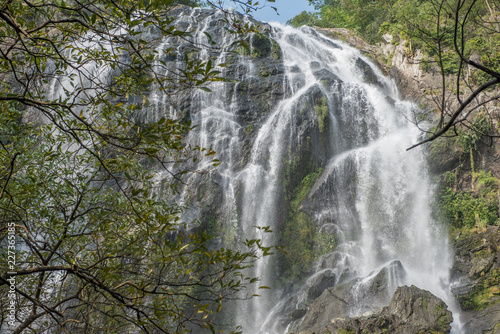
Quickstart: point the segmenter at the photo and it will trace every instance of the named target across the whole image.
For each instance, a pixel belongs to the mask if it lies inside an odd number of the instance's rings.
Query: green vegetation
[[[460,302],[464,309],[469,310],[480,310],[485,308],[491,305],[498,303],[498,298],[500,295],[500,269],[492,269],[484,279],[467,294],[463,296],[459,296],[458,298]]]
[[[464,228],[469,229],[475,227],[483,227],[489,225],[497,225],[499,222],[499,199],[498,201],[500,180],[492,176],[490,172],[486,174],[483,170],[477,173],[471,173],[472,183],[472,189],[464,191],[459,190],[454,187],[454,183],[455,175],[449,172],[444,175],[446,186],[441,196],[441,208],[443,216],[453,229],[460,229]]]
[[[312,186],[323,171],[321,167],[315,172],[308,174],[294,190],[289,201],[291,209],[290,215],[284,226],[281,244],[285,245],[284,249],[286,253],[283,257],[281,263],[283,276],[286,281],[290,281],[303,278],[308,272],[313,263],[319,256],[333,251],[337,244],[337,240],[335,235],[325,234],[321,234],[311,218],[305,212],[300,210],[300,205],[307,197],[310,192]]]
[[[320,167],[317,171],[309,174],[302,180],[300,184],[293,192],[292,199],[290,200],[290,204],[292,212],[296,212],[301,202],[306,198],[310,191],[312,186],[316,180],[321,174],[323,170]]]
[[[2,33],[2,52],[0,56],[0,285],[0,322],[9,332],[114,333],[118,332],[150,333],[173,333],[190,332],[195,326],[213,330],[212,321],[226,299],[258,279],[241,274],[255,259],[258,248],[269,253],[259,240],[246,240],[241,251],[223,248],[214,249],[211,236],[197,228],[198,222],[183,222],[180,217],[184,209],[173,202],[193,161],[211,158],[216,152],[202,148],[186,146],[183,140],[192,128],[188,118],[173,119],[161,116],[153,120],[145,118],[141,107],[147,103],[146,95],[153,85],[173,104],[196,88],[209,92],[208,83],[223,80],[213,59],[201,61],[195,44],[176,63],[180,68],[172,68],[165,59],[178,57],[173,48],[162,50],[166,58],[158,59],[157,45],[166,38],[174,44],[181,38],[186,42],[191,34],[175,24],[178,15],[171,12],[179,2],[194,5],[199,1],[160,0],[156,1],[100,0],[94,1],[34,0],[12,0],[0,5],[0,29]],[[227,28],[242,39],[252,27],[227,19]],[[205,232],[212,233],[220,222],[209,216]],[[16,319],[11,319],[8,309],[10,300],[15,301]],[[251,11],[254,7],[250,1],[236,1]],[[8,297],[11,288],[16,298]],[[53,95],[49,87],[60,93]],[[212,160],[214,167],[220,162]]]
[[[319,103],[315,105],[315,111],[317,116],[318,124],[318,125],[320,132],[323,132],[325,128],[325,122],[328,115],[328,108],[327,99],[324,95],[319,102]]]
[[[353,330],[339,329],[338,332],[340,334],[353,334],[356,332]]]
[[[286,221],[282,235],[284,247],[285,254],[283,259],[280,264],[282,268],[282,276],[285,281],[293,281],[297,278],[300,278],[309,271],[312,264],[315,258],[314,253],[314,243],[316,232],[316,228],[311,218],[304,212],[292,213],[287,221]]]
[[[465,129],[458,129],[456,138],[440,138],[431,149],[431,156],[444,150],[448,150],[453,145],[459,146],[463,153],[462,160],[470,162],[470,172],[465,172],[458,170],[453,173],[449,171],[442,175],[443,189],[440,195],[441,212],[445,221],[449,223],[453,231],[459,229],[470,229],[474,227],[484,227],[490,225],[497,225],[499,221],[499,202],[500,180],[493,176],[491,172],[475,171],[475,165],[474,160],[480,146],[488,140],[486,135],[492,127],[490,119],[480,114],[474,118],[471,125]],[[464,180],[471,185],[467,187],[458,187],[458,182]]]
[[[390,21],[394,15],[392,8],[398,2],[394,0],[373,1],[375,0],[366,1],[354,0],[310,0],[318,11],[313,13],[307,12],[303,12],[297,16],[291,19],[288,23],[294,26],[307,25],[325,27],[347,28],[355,31],[370,42],[375,42],[379,36],[378,35],[381,26],[386,22]]]
[[[459,261],[456,267],[462,273],[468,275],[472,283],[471,288],[467,290],[462,294],[457,297],[462,308],[466,310],[481,310],[500,301],[500,271],[495,264],[498,253],[497,244],[499,229],[490,227],[474,226],[474,228],[464,228],[454,231],[453,239]],[[489,176],[483,186],[493,181],[497,182],[499,180],[492,180]],[[462,264],[466,265],[461,268]]]
[[[480,114],[475,116],[470,125],[466,128],[459,128],[457,131],[457,141],[461,148],[463,149],[464,153],[469,155],[469,159],[471,166],[471,171],[474,172],[474,157],[475,153],[478,149],[481,143],[486,143],[491,139],[487,137],[493,128],[493,125],[491,119],[484,115]]]

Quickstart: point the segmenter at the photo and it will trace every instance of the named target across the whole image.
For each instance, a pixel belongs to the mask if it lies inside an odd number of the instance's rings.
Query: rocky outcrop
[[[437,175],[441,174],[454,169],[461,164],[467,161],[468,156],[455,140],[448,138],[438,138],[430,144],[427,156],[428,157],[429,169],[432,174]]]
[[[496,304],[479,311],[475,312],[473,316],[468,316],[468,314],[465,314],[465,321],[463,329],[463,332],[469,334],[500,334],[500,304]]]
[[[466,311],[463,315],[464,332],[477,334],[490,333],[500,333],[500,233],[500,229],[497,225],[481,229],[476,229],[469,232],[463,232],[454,240],[455,256],[451,279],[455,281],[452,292],[457,298],[462,309]]]
[[[378,312],[373,314],[350,318],[346,317],[329,318],[329,324],[320,328],[316,327],[309,329],[300,331],[301,334],[314,333],[318,334],[327,333],[333,334],[360,333],[393,333],[406,334],[429,333],[449,333],[451,329],[452,315],[444,302],[429,292],[418,288],[414,286],[400,286],[395,292],[388,306],[384,307]],[[335,303],[334,298],[331,302]]]
[[[372,273],[365,278],[357,278],[345,283],[324,290],[322,294],[311,303],[303,320],[295,323],[290,326],[291,331],[304,332],[313,332],[320,331],[331,324],[331,319],[342,317],[348,317],[355,308],[358,313],[371,312],[375,311],[389,303],[390,297],[395,288],[391,283],[400,284],[404,282],[406,278],[406,272],[400,261],[394,261],[389,264],[380,270]]]

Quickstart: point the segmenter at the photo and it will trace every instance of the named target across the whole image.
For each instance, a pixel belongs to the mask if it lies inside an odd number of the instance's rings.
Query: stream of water
[[[244,332],[278,333],[300,324],[300,320],[288,324],[280,318],[285,300],[292,301],[297,309],[306,307],[308,291],[320,275],[330,274],[332,286],[355,278],[359,279],[352,289],[354,302],[349,315],[355,316],[380,306],[372,301],[365,288],[381,269],[389,268],[387,303],[398,285],[411,284],[430,291],[444,300],[453,309],[453,299],[448,291],[448,276],[451,259],[445,231],[432,220],[430,206],[433,192],[423,151],[419,148],[406,151],[422,135],[413,123],[416,107],[410,103],[400,100],[394,83],[380,73],[376,66],[358,51],[340,42],[327,39],[310,28],[297,29],[273,24],[270,34],[282,51],[285,72],[283,84],[288,94],[277,103],[258,129],[244,166],[235,163],[242,150],[242,125],[236,120],[240,103],[237,98],[225,98],[238,91],[227,92],[227,86],[220,85],[210,97],[204,93],[198,97],[201,108],[195,119],[200,125],[198,136],[200,145],[212,145],[225,162],[221,169],[225,224],[241,233],[241,239],[260,237],[270,244],[277,241],[277,233],[266,236],[256,234],[254,225],[269,226],[274,230],[280,228],[280,202],[283,197],[281,183],[286,153],[294,149],[286,146],[304,142],[303,133],[294,127],[301,113],[306,95],[319,94],[327,110],[329,156],[321,174],[308,193],[309,213],[320,234],[334,234],[337,241],[333,251],[323,254],[316,262],[312,276],[299,288],[287,293],[277,284],[275,264],[271,258],[263,258],[255,263],[253,274],[260,277],[262,285],[273,287],[277,292],[264,293],[263,297],[240,303],[234,315],[236,323],[243,325]],[[259,73],[247,58],[239,56],[244,77],[257,77]],[[241,198],[239,203],[234,189],[239,189]]]

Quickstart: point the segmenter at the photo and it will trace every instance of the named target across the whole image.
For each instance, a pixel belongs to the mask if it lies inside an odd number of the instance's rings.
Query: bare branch
[[[460,106],[453,114],[446,124],[438,131],[428,138],[414,145],[406,150],[410,150],[425,143],[431,142],[441,136],[449,130],[455,123],[455,121],[469,104],[482,92],[487,89],[496,85],[500,84],[500,78],[495,78],[482,85],[473,92]]]

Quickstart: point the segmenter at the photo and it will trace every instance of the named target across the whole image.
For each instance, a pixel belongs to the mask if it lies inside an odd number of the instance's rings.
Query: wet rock
[[[349,333],[391,333],[406,334],[429,333],[449,333],[451,329],[452,315],[444,302],[429,292],[418,288],[414,286],[402,286],[397,289],[392,298],[388,306],[384,307],[378,312],[373,314],[356,317],[344,317],[341,313],[328,319],[328,324],[319,328],[321,326],[316,326],[309,328],[303,328],[298,332],[302,334],[313,333],[319,334],[328,333],[332,334]]]
[[[322,34],[318,33],[318,30],[307,26],[304,26],[300,28],[302,31],[306,31],[315,39],[330,46],[332,48],[334,48],[342,50],[342,47],[337,43],[325,38]]]
[[[297,46],[303,48],[305,45],[305,43],[303,39],[298,35],[292,34],[294,35],[287,35],[286,37],[286,41],[292,45]]]
[[[335,251],[330,253],[326,254],[319,259],[317,266],[317,270],[329,268],[335,268],[338,270],[338,274],[337,283],[340,284],[344,283],[349,280],[353,276],[349,270],[350,264],[350,259],[348,255],[339,251]]]
[[[202,207],[215,207],[220,206],[222,199],[222,191],[220,190],[222,179],[219,173],[212,173],[209,177],[205,175],[197,182],[192,182],[189,194],[196,194],[197,204]]]
[[[252,38],[252,52],[254,57],[259,58],[270,56],[272,48],[272,46],[271,42],[269,38],[262,35],[253,35]]]
[[[333,85],[335,83],[341,83],[341,81],[338,77],[338,76],[329,71],[325,69],[321,69],[314,72],[313,73],[316,78],[322,82],[325,86],[329,87]]]
[[[291,318],[295,320],[298,319],[302,318],[307,312],[307,310],[303,309],[297,309],[293,311],[291,315]]]
[[[361,279],[355,279],[348,282],[325,290],[320,297],[314,300],[309,307],[308,311],[300,324],[290,326],[292,331],[310,333],[322,330],[331,324],[332,319],[348,317],[354,311],[362,313],[367,312],[372,312],[389,303],[391,292],[391,288],[389,278],[398,277],[403,278],[406,274],[404,269],[399,261],[394,261],[377,272],[370,274],[367,278]]]
[[[419,333],[424,332],[445,333],[449,333],[451,329],[450,324],[453,320],[451,312],[447,309],[447,305],[441,300],[427,291],[418,288],[414,286],[409,287],[405,286],[398,288],[394,294],[389,305],[388,309],[384,309],[380,315],[388,320],[393,319],[392,323],[397,332],[402,333]]]
[[[370,84],[375,85],[376,85],[383,88],[384,86],[379,80],[377,76],[373,70],[363,59],[359,58],[355,61],[355,65],[358,69],[360,72],[362,76],[364,81]]]
[[[326,289],[319,298],[316,299],[310,306],[304,318],[298,327],[291,326],[291,332],[312,333],[320,331],[326,328],[331,323],[331,319],[348,316],[350,308],[353,302],[351,291],[356,282],[355,279],[345,284],[340,285],[333,288]]]
[[[313,61],[312,63],[311,61],[309,65],[312,70],[319,69],[320,67],[320,63],[316,61]]]
[[[291,106],[292,112],[292,121],[294,125],[289,136],[287,136],[285,144],[289,147],[291,147],[291,151],[287,153],[284,159],[284,167],[283,180],[285,193],[292,195],[294,190],[298,187],[303,179],[309,174],[318,170],[318,168],[325,165],[327,158],[332,153],[331,141],[332,143],[331,119],[328,113],[328,107],[326,97],[324,93],[319,85],[314,85]]]
[[[311,301],[315,299],[321,295],[325,289],[333,286],[336,282],[336,276],[334,272],[330,270],[325,270],[315,275],[310,279],[306,282],[305,289],[307,289],[307,301]]]

